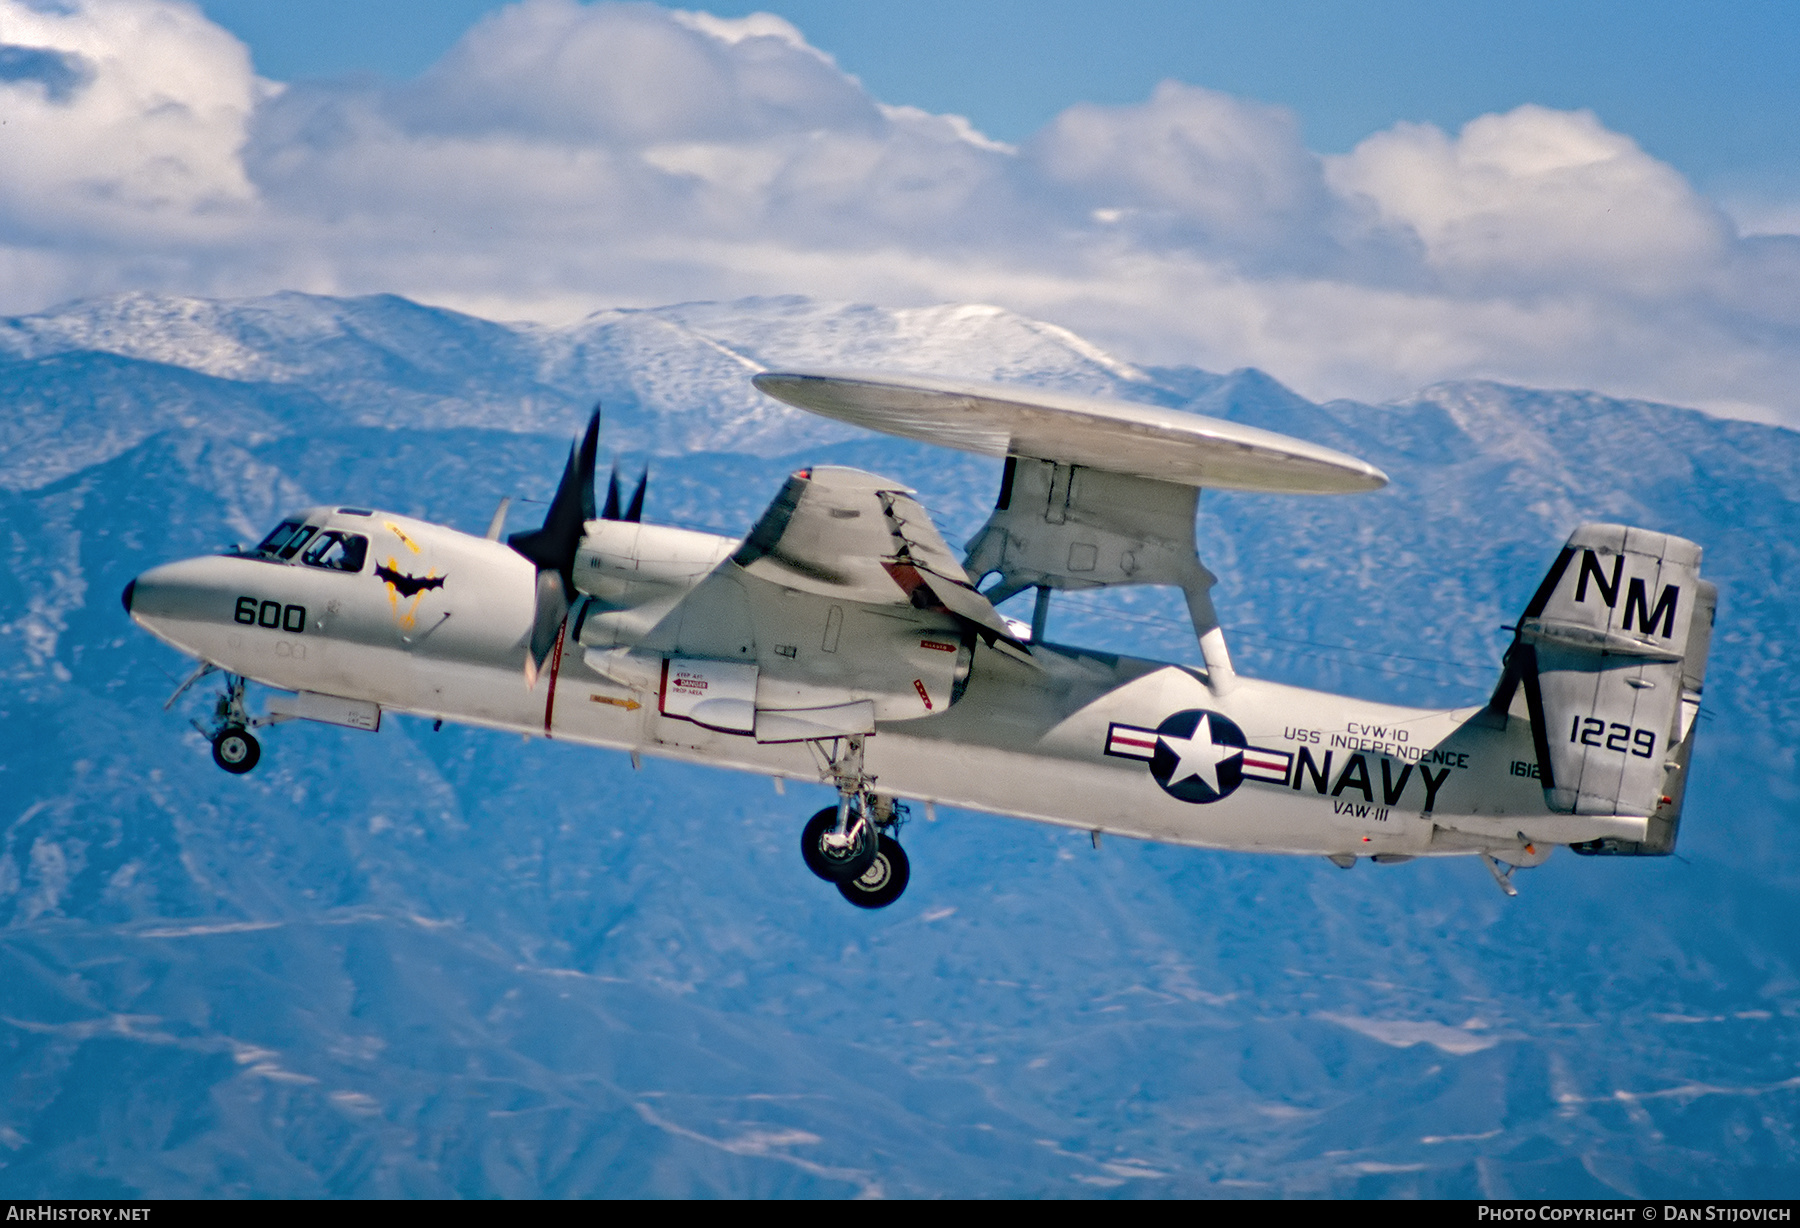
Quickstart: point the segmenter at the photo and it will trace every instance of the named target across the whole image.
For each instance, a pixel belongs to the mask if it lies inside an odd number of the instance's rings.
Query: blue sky
[[[1263,368],[1310,397],[1394,398],[1454,377],[1600,390],[1800,425],[1800,73],[1790,71],[1800,6],[1625,4],[969,4],[719,6],[710,11],[562,0],[251,4],[241,0],[0,0],[0,311],[29,312],[75,297],[136,291],[209,295],[394,293],[495,318],[565,322],[599,309],[780,293],[903,306],[987,303],[1069,329],[1136,362]]]
[[[912,0],[906,4],[781,0],[773,3],[716,3],[702,7],[726,17],[766,11],[782,15],[885,101],[962,114],[998,140],[1021,141],[1073,102],[1140,102],[1166,77],[1295,108],[1311,149],[1338,153],[1398,119],[1422,120],[1452,129],[1479,115],[1533,102],[1561,109],[1585,108],[1706,186],[1774,191],[1800,182],[1800,4],[1739,0],[1716,6],[1649,0],[1512,0],[1505,4],[1407,0],[1199,3],[1194,0],[1143,0],[1115,7],[1077,0]],[[260,72],[281,80],[363,71],[408,78],[428,68],[482,13],[502,6],[485,0],[289,0],[202,0],[207,14],[248,42]]]

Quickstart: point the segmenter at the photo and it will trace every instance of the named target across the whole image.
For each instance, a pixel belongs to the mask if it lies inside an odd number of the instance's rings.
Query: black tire
[[[909,860],[897,841],[884,834],[880,836],[876,853],[863,873],[859,876],[841,881],[837,884],[840,892],[850,903],[865,909],[883,908],[895,902],[904,893],[910,878]]]
[[[851,830],[859,837],[845,850],[830,849],[824,844],[824,836],[835,828],[838,808],[834,806],[820,810],[806,824],[802,834],[802,854],[808,869],[826,882],[838,883],[863,874],[878,852],[872,824],[865,819],[853,819]]]
[[[243,728],[238,726],[229,726],[217,733],[212,742],[212,755],[216,764],[225,771],[235,774],[243,774],[252,770],[258,763],[260,756],[260,746],[256,738]]]

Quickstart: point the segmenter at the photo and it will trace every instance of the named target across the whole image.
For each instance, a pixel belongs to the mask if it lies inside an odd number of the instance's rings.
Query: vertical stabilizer
[[[1676,807],[1704,669],[1715,591],[1699,578],[1700,547],[1684,538],[1623,526],[1590,523],[1575,530],[1522,617],[1508,659],[1507,677],[1524,686],[1547,804],[1560,813],[1657,817]]]

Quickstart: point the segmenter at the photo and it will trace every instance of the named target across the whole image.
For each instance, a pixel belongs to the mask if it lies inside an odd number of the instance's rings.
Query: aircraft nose
[[[223,595],[232,579],[229,569],[236,560],[210,556],[162,564],[151,568],[136,576],[121,594],[121,599],[133,620],[146,627],[171,620],[209,622],[218,620],[221,607],[229,619],[230,603]]]

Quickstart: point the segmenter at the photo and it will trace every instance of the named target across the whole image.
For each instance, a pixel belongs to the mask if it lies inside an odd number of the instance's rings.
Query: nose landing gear
[[[223,769],[234,774],[244,774],[253,769],[260,758],[260,745],[256,738],[245,729],[237,726],[229,726],[219,731],[212,740],[212,755],[216,764]]]
[[[195,722],[195,728],[211,741],[213,762],[226,771],[235,774],[243,774],[253,770],[260,758],[260,743],[249,731],[250,726],[262,723],[249,715],[244,702],[244,679],[240,676],[227,674],[226,689],[215,705],[213,726],[210,730]]]

